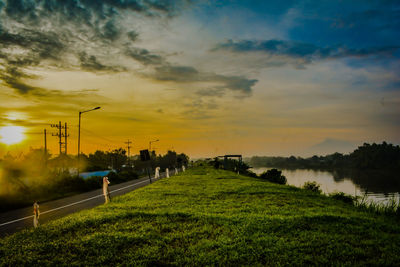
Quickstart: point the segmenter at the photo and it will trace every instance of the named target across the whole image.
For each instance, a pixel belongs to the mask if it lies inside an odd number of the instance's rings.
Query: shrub
[[[304,189],[309,190],[316,193],[320,193],[323,191],[320,189],[320,185],[316,182],[314,181],[310,182],[312,181],[307,181],[303,186]]]
[[[281,175],[282,173],[282,171],[276,169],[272,169],[265,172],[260,175],[260,178],[265,179],[271,182],[281,184],[286,184],[287,182],[287,180],[285,176]]]
[[[99,188],[101,188],[103,183],[103,178],[99,176],[93,176],[86,179],[85,178],[86,190],[91,190]]]
[[[111,172],[108,174],[109,180],[112,184],[115,184],[124,182],[136,179],[139,177],[137,173],[135,171],[129,170],[125,170],[118,173],[112,172]]]
[[[329,193],[329,197],[334,198],[332,199],[340,200],[346,203],[352,204],[356,199],[357,198],[350,195],[346,194],[343,192],[335,192],[330,194]]]
[[[57,193],[62,195],[68,192],[81,192],[85,191],[85,181],[80,177],[76,176],[72,176],[66,173],[62,173],[59,177],[57,177],[53,185],[53,191]]]
[[[245,170],[247,171],[242,172],[244,173],[240,172],[240,174],[251,177],[256,178],[258,177],[257,174],[249,170]]]

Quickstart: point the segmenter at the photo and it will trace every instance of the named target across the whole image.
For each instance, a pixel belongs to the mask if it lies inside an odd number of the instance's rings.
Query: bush
[[[58,193],[58,194],[62,195],[68,192],[84,192],[86,187],[85,182],[82,178],[77,176],[78,175],[72,176],[66,173],[62,173],[59,177],[57,177],[52,187],[53,187],[54,192]]]
[[[130,170],[126,170],[119,172],[120,173],[111,172],[108,174],[109,180],[111,184],[115,184],[129,181],[135,179],[136,179],[140,176],[134,171]]]
[[[247,171],[242,172],[244,173],[240,172],[240,174],[251,177],[256,178],[258,177],[257,174],[249,170],[245,170]]]
[[[357,198],[350,195],[346,194],[343,192],[336,192],[329,194],[329,198],[330,197],[334,199],[342,201],[346,203],[352,204]]]
[[[85,178],[86,190],[93,190],[99,188],[101,188],[103,183],[103,178],[99,176],[93,176],[86,179]]]
[[[323,191],[320,189],[320,185],[317,182],[313,181],[309,181],[307,182],[303,185],[303,189],[309,190],[316,193],[320,193]]]
[[[288,183],[287,182],[287,180],[285,176],[281,175],[282,173],[282,171],[276,169],[272,169],[265,172],[260,175],[260,178],[265,179],[273,183],[284,184]]]

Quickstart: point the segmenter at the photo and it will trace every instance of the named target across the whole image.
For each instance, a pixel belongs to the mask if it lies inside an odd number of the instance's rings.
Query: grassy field
[[[80,212],[46,224],[35,230],[26,230],[0,240],[0,265],[136,265],[344,265],[400,265],[400,222],[396,218],[365,212],[343,202],[293,187],[273,184],[258,179],[240,176],[230,172],[199,167],[168,179],[161,180],[151,185],[117,198],[110,204],[100,206],[94,209]]]

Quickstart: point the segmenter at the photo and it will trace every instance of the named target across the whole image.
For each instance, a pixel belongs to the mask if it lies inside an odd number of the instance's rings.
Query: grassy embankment
[[[289,186],[284,186],[209,168],[196,168],[168,179],[161,180],[151,185],[117,198],[110,204],[100,206],[94,209],[80,212],[46,224],[35,230],[26,230],[0,240],[0,265],[30,265],[34,264],[69,265],[73,264],[110,265],[124,264],[147,265],[167,264],[188,265],[220,264],[225,265],[280,265],[284,264],[295,265],[313,264],[322,265],[398,265],[400,261],[400,224],[397,218],[368,213],[337,200]]]

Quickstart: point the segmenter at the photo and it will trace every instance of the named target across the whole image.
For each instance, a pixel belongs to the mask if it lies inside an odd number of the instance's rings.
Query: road
[[[95,207],[104,203],[104,198],[102,189],[92,191],[56,200],[43,203],[39,203],[41,212],[39,222],[43,224],[51,220],[57,219],[67,215],[78,211]],[[33,227],[33,207],[29,207],[2,213],[0,213],[0,238],[16,232],[22,229]],[[109,185],[110,196],[113,197],[124,194],[149,184],[149,178],[146,177],[115,185]],[[164,177],[165,173],[160,173],[160,177]],[[155,181],[154,176],[152,176],[152,181]]]

